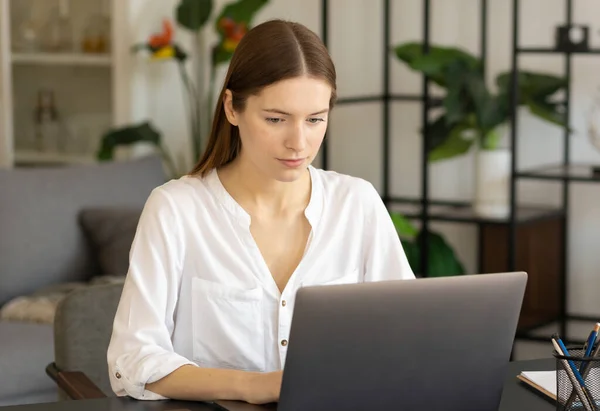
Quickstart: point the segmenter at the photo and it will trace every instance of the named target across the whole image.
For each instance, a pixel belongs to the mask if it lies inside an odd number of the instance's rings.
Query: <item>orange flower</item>
[[[173,25],[169,20],[165,19],[163,21],[163,30],[161,33],[153,34],[150,38],[149,42],[149,46],[153,49],[159,49],[166,46],[170,45],[172,41],[173,35]]]
[[[173,42],[173,38],[174,30],[173,25],[170,20],[164,18],[161,32],[152,34],[147,42],[133,46],[133,51],[145,50],[149,50],[153,59],[163,60],[166,59],[174,58],[180,61],[186,60],[187,55],[178,45]]]
[[[219,26],[223,32],[223,44],[222,42],[223,49],[229,52],[233,52],[241,40],[248,30],[246,23],[242,22],[237,22],[229,17],[223,17],[219,22]]]

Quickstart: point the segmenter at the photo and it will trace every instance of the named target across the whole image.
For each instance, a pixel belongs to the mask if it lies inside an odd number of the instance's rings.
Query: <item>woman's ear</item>
[[[238,126],[238,122],[236,114],[233,108],[232,101],[232,93],[230,90],[226,90],[225,93],[223,100],[224,110],[227,118],[230,123],[234,126]]]

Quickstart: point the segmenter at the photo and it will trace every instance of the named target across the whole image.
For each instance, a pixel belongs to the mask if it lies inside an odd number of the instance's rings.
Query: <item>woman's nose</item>
[[[291,131],[286,142],[286,147],[293,150],[297,152],[302,152],[306,147],[306,137],[304,127],[301,125],[293,127]]]

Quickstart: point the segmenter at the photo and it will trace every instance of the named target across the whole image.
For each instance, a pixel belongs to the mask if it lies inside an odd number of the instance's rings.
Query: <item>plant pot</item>
[[[474,205],[475,213],[481,217],[492,218],[507,218],[510,213],[510,186],[511,152],[509,149],[496,149],[492,150],[482,150],[477,153],[476,160],[475,197]]]

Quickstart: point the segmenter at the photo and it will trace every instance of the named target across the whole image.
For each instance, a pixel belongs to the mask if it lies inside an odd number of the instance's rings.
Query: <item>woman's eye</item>
[[[266,121],[274,124],[278,123],[282,120],[279,118],[267,118]]]
[[[316,124],[320,122],[324,122],[325,120],[322,118],[309,118],[308,121],[313,124]]]

